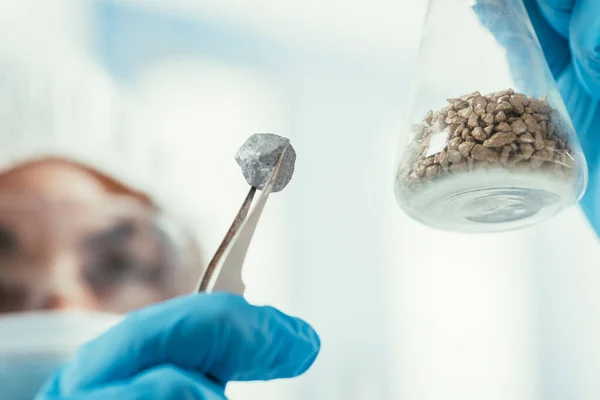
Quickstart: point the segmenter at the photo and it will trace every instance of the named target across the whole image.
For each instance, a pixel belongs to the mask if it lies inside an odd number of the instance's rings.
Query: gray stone
[[[244,176],[248,184],[260,190],[264,188],[284,149],[288,145],[285,155],[272,191],[278,192],[284,189],[291,180],[294,170],[296,158],[296,154],[288,139],[274,134],[264,133],[251,135],[235,154],[235,160],[241,168]]]

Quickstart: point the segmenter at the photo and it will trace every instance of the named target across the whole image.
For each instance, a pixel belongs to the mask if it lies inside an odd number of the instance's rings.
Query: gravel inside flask
[[[424,185],[432,184],[446,176],[465,173],[481,169],[498,168],[509,170],[550,172],[560,179],[568,179],[573,171],[574,163],[565,127],[559,112],[550,107],[545,98],[535,99],[509,89],[485,95],[476,92],[447,100],[448,105],[438,111],[429,111],[420,124],[413,125],[414,137],[410,147],[409,164],[403,177],[406,187],[416,191]]]

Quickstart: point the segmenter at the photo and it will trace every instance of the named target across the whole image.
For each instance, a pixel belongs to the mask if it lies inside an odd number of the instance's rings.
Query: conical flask
[[[429,0],[415,77],[412,86],[409,108],[401,139],[395,186],[398,203],[411,217],[423,223],[440,229],[461,232],[489,232],[510,230],[525,227],[548,218],[580,200],[587,186],[587,165],[571,121],[550,71],[522,0]]]

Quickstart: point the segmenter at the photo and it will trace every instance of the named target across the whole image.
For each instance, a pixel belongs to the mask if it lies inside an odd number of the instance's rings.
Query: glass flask
[[[395,182],[397,200],[402,209],[415,219],[427,225],[441,229],[460,232],[489,232],[510,230],[528,226],[548,218],[580,199],[587,185],[587,166],[571,121],[546,61],[522,0],[429,0],[415,77],[412,86],[407,122],[404,127]]]

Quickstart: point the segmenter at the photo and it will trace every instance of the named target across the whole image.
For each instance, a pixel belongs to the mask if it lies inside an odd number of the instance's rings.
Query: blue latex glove
[[[571,117],[588,163],[589,171],[589,183],[587,192],[580,203],[588,219],[598,234],[600,234],[600,0],[523,0],[542,46],[546,58]],[[484,24],[495,22],[494,13],[494,7],[505,7],[499,2],[495,5],[478,5],[474,6]],[[517,48],[511,48],[520,44],[512,41],[508,36],[496,38],[515,57],[520,53]],[[524,65],[526,69],[527,60],[513,60],[513,65]]]
[[[226,383],[232,381],[266,380],[295,377],[303,373],[313,364],[321,345],[315,331],[304,321],[285,315],[273,308],[252,306],[240,297],[227,294],[193,295],[158,304],[133,313],[121,323],[95,340],[82,347],[72,362],[66,366],[41,390],[37,400],[111,400],[115,399],[192,400],[210,400],[225,399],[224,392]]]

